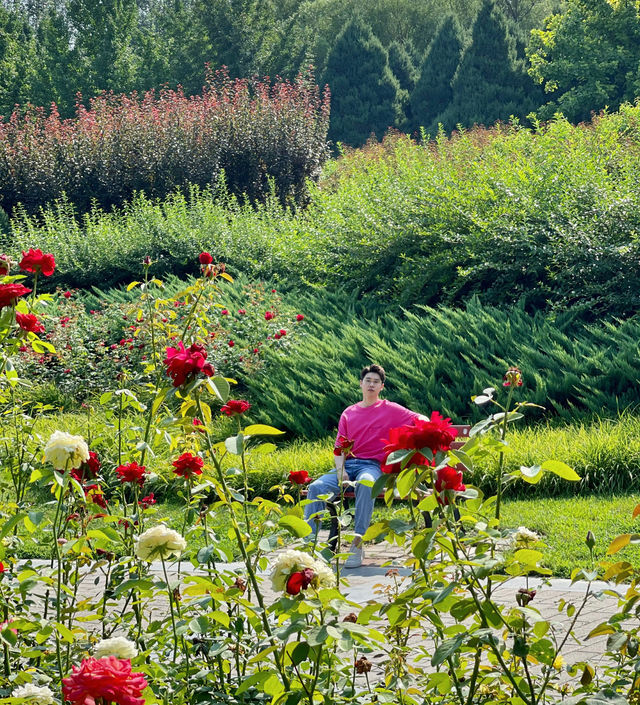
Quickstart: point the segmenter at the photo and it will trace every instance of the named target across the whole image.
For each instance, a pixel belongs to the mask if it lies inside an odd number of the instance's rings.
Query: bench
[[[354,488],[348,487],[340,494],[338,493],[326,501],[326,505],[330,516],[330,529],[328,539],[328,544],[331,551],[335,553],[337,545],[339,524],[338,511],[338,502],[342,499],[344,509],[348,509],[350,502],[355,499],[355,493]],[[452,450],[461,448],[468,439],[471,425],[455,425],[452,427],[458,430],[456,440],[451,445]],[[423,512],[426,528],[431,528],[431,515],[427,512]],[[384,490],[377,495],[376,499],[384,499],[385,495]],[[455,467],[461,471],[465,469],[463,465],[459,463]],[[306,491],[303,491],[303,496],[306,496]]]

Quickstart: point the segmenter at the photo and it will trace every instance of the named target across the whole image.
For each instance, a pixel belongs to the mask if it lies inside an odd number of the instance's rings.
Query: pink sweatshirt
[[[340,417],[336,442],[336,450],[340,444],[340,436],[345,437],[354,444],[350,453],[357,458],[364,459],[374,459],[384,463],[386,455],[384,451],[385,441],[388,437],[389,429],[411,423],[419,414],[389,400],[380,400],[368,407],[362,407],[359,403],[347,407]]]

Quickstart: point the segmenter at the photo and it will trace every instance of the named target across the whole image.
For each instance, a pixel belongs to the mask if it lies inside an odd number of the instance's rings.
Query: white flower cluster
[[[87,444],[81,436],[75,436],[62,431],[56,430],[51,434],[44,451],[45,461],[50,462],[56,470],[75,469],[79,468],[81,464],[89,459],[89,450]]]
[[[95,658],[101,658],[113,655],[121,659],[126,659],[130,660],[139,654],[134,643],[124,637],[114,637],[102,640],[94,647],[94,654]]]
[[[541,537],[531,530],[524,526],[520,526],[513,535],[513,540],[516,547],[521,548],[527,548],[541,541]]]
[[[165,524],[160,524],[147,530],[136,538],[135,552],[136,556],[142,560],[149,561],[159,558],[166,559],[174,555],[178,557],[186,549],[187,544],[184,538],[177,532],[169,528]]]
[[[39,686],[29,683],[18,687],[12,692],[11,697],[16,698],[24,698],[29,705],[52,705],[54,702],[54,698],[53,693],[49,687],[45,686]]]
[[[279,555],[271,575],[273,589],[277,591],[284,591],[288,580],[292,573],[310,568],[314,571],[315,576],[311,584],[316,588],[325,587],[334,587],[336,582],[334,573],[328,565],[322,561],[315,559],[307,553],[295,550],[287,550]]]

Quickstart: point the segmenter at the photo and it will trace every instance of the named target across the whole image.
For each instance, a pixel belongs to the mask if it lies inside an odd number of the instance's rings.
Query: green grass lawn
[[[503,505],[503,525],[507,527],[525,526],[541,535],[546,544],[544,565],[557,577],[569,577],[575,567],[590,568],[590,557],[585,542],[586,533],[591,530],[596,538],[595,555],[597,562],[607,560],[606,551],[611,541],[619,534],[640,531],[640,519],[632,519],[633,508],[640,502],[640,495],[596,496],[557,498],[539,498],[532,500],[506,500]],[[184,515],[183,504],[166,502],[157,506],[155,516],[147,518],[147,526],[163,520],[180,532],[183,527]],[[23,557],[48,557],[48,538],[40,530],[30,537],[26,537],[18,554]],[[218,512],[213,514],[213,525],[224,548],[238,557],[233,541],[228,535],[230,524],[224,512]],[[406,507],[401,503],[396,503],[390,509],[378,503],[374,515],[374,521],[390,516],[407,515]],[[640,546],[629,546],[616,556],[616,560],[628,560],[634,563],[640,563]],[[99,528],[99,522],[95,522],[93,528]],[[195,550],[201,546],[190,546]]]

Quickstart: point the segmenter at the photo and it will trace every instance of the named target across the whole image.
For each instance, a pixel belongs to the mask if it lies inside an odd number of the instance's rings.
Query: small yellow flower
[[[562,655],[558,654],[554,660],[552,666],[553,664],[553,668],[560,671],[565,664],[565,660]]]

